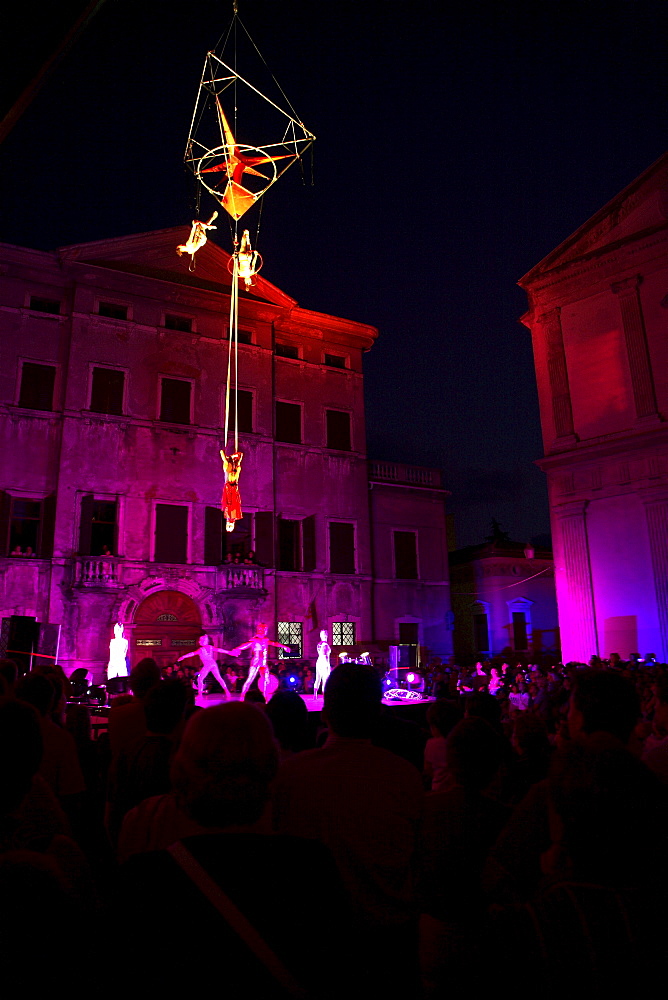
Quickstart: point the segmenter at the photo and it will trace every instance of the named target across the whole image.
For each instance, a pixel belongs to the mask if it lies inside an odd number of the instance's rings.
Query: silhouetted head
[[[234,702],[199,711],[189,720],[172,766],[172,780],[182,806],[189,815],[204,826],[223,827],[252,824],[261,818],[268,797],[270,784],[277,771],[278,753],[270,723],[261,710],[249,704]]]
[[[577,674],[575,686],[570,701],[568,716],[569,733],[573,739],[581,734],[589,734],[600,731],[610,733],[627,744],[640,714],[640,707],[637,693],[633,684],[617,672],[597,670],[583,670]]]
[[[334,733],[340,736],[352,738],[370,738],[380,712],[382,697],[382,687],[380,679],[372,667],[357,664],[348,663],[339,665],[331,674],[325,686],[324,701],[324,711],[327,721]]]
[[[483,718],[466,718],[457,724],[447,737],[446,750],[446,764],[448,772],[457,784],[463,787],[481,791],[488,786],[494,777],[502,761],[504,753],[504,744],[499,734]]]
[[[139,661],[132,669],[130,676],[130,687],[134,695],[138,698],[143,699],[151,688],[161,680],[161,672],[156,662],[153,658],[147,657]]]

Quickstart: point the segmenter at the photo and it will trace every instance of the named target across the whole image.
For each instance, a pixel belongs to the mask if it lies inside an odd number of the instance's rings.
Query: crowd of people
[[[68,700],[68,680],[58,666],[40,667],[21,677],[12,660],[0,660],[0,951],[7,992],[66,984],[68,995],[107,996],[127,988],[171,996],[217,988],[231,997],[459,997],[511,982],[514,995],[558,997],[575,991],[603,997],[648,989],[654,980],[664,928],[668,824],[668,666],[651,663],[613,661],[550,667],[481,663],[467,670],[434,664],[427,682],[438,697],[409,718],[382,705],[382,677],[375,667],[351,663],[338,665],[327,681],[322,715],[311,713],[294,690],[278,690],[267,704],[255,687],[241,700],[198,710],[192,686],[177,677],[164,677],[152,659],[141,660],[130,673],[131,693],[112,700],[106,732],[93,741],[88,706]]]

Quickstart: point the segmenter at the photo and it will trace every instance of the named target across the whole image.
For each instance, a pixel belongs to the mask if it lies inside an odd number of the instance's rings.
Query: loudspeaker
[[[391,670],[402,669],[415,669],[417,665],[417,657],[418,649],[417,645],[411,644],[402,644],[389,646],[389,665]]]

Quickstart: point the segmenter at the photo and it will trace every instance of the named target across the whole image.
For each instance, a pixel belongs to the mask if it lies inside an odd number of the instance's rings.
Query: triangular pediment
[[[533,268],[518,282],[520,286],[526,287],[550,271],[566,266],[572,262],[598,254],[620,243],[668,224],[668,152],[657,161]]]
[[[190,226],[178,226],[167,229],[63,247],[57,251],[63,261],[87,263],[148,277],[221,291],[229,291],[232,279],[228,266],[231,256],[211,239],[196,253],[192,271],[190,255],[177,255],[176,247],[187,240],[190,230]],[[297,302],[257,274],[249,291],[240,286],[240,294],[289,308],[295,306]]]

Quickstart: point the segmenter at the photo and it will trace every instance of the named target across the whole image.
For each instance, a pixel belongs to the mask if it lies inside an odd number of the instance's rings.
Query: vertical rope
[[[236,254],[233,257],[233,262],[232,283],[230,297],[230,306],[228,340],[228,357],[225,406],[224,435],[224,449],[227,450],[229,426],[230,406],[231,374],[233,341],[235,339],[236,319],[236,314],[237,310],[235,292],[238,285],[238,279],[237,259]]]

